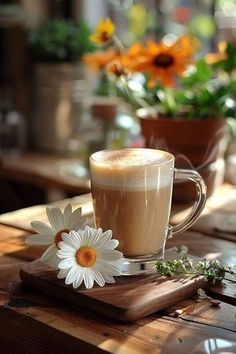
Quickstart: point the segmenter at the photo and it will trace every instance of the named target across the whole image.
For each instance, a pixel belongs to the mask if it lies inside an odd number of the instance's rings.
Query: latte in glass
[[[113,233],[113,237],[119,240],[119,245],[118,249],[127,257],[132,257],[148,255],[157,253],[163,246],[166,236],[170,214],[174,168],[174,157],[167,152],[151,149],[129,148],[131,149],[111,150],[105,150],[93,154],[90,159],[91,183],[94,210],[96,227],[100,227],[104,230],[112,229]]]

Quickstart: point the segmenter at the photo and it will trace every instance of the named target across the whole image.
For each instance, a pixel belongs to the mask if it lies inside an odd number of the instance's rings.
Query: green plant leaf
[[[29,46],[34,59],[38,61],[48,62],[67,61],[73,61],[77,60],[85,53],[96,49],[89,39],[91,32],[88,26],[85,22],[76,23],[71,21],[63,20],[48,20],[41,23],[36,29],[29,31],[28,38]]]

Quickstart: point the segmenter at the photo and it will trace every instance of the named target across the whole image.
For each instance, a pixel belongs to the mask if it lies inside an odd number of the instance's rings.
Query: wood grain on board
[[[206,287],[206,282],[200,277],[188,277],[184,276],[171,278],[164,277],[160,277],[156,274],[143,276],[128,276],[116,277],[116,284],[110,284],[103,287],[95,286],[89,290],[85,288],[73,289],[73,287],[65,285],[64,281],[56,278],[56,272],[45,266],[38,260],[25,264],[21,269],[21,278],[23,282],[53,297],[65,300],[73,305],[86,308],[117,320],[127,322],[136,320],[155,312],[159,311],[176,302],[194,295],[199,287]]]

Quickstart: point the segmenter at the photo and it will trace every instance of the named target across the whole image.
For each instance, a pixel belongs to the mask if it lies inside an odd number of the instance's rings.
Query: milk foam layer
[[[113,150],[106,150],[95,153],[91,156],[90,165],[92,183],[103,186],[103,187],[120,189],[139,190],[163,187],[171,184],[173,176],[173,170],[174,160],[172,155],[166,152],[158,150],[151,149],[129,148],[131,149]]]
[[[124,165],[126,166],[129,165],[131,166],[156,164],[160,165],[165,163],[173,157],[169,153],[164,151],[151,149],[147,149],[127,148],[128,149],[112,150],[105,150],[97,152],[92,155],[92,159],[96,160],[98,162],[115,165],[119,166]]]

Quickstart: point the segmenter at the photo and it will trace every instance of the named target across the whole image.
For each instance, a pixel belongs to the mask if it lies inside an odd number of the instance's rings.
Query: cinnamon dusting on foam
[[[170,155],[163,151],[148,149],[134,149],[130,149],[114,150],[106,150],[98,152],[93,155],[94,159],[98,162],[105,163],[105,164],[133,166],[142,165],[148,165],[156,163],[157,164],[162,164],[170,160]]]
[[[152,149],[144,149],[126,148],[128,149],[116,150],[105,150],[93,154],[90,161],[90,167],[92,180],[92,184],[103,186],[109,188],[134,190],[149,189],[157,188],[157,186],[162,187],[169,185],[173,177],[173,160],[172,155],[166,152]]]

